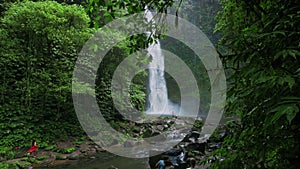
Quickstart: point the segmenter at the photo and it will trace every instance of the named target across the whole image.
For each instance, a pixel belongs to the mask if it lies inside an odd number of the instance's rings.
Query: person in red
[[[38,148],[35,138],[32,142],[31,148],[27,151],[31,154],[36,154],[36,153],[38,149]]]

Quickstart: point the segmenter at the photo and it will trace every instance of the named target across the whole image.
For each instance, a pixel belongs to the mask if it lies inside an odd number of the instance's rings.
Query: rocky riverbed
[[[172,167],[176,169],[185,169],[189,164],[189,159],[194,158],[198,163],[207,157],[214,150],[220,148],[221,142],[225,135],[225,130],[220,127],[218,131],[212,139],[204,137],[200,137],[200,133],[202,125],[202,120],[196,120],[188,131],[184,130],[180,130],[190,123],[189,119],[180,119],[176,117],[162,117],[164,118],[147,119],[147,121],[132,123],[122,128],[123,132],[129,132],[132,137],[141,138],[142,135],[144,138],[160,135],[166,131],[172,131],[165,137],[170,137],[174,138],[176,136],[182,140],[171,149],[165,152],[157,150],[153,150],[151,153],[156,155],[146,159],[147,165],[144,164],[145,159],[140,162],[138,160],[135,165],[141,164],[140,169],[154,168],[156,162],[164,156],[168,156],[170,160],[167,164],[169,168]],[[15,159],[6,161],[7,163],[20,168],[60,168],[58,166],[63,166],[69,164],[79,165],[78,161],[81,163],[87,163],[87,165],[92,161],[98,159],[103,159],[103,156],[112,156],[111,159],[118,159],[117,157],[113,157],[113,155],[108,153],[98,145],[91,140],[87,139],[82,139],[78,141],[78,139],[71,139],[67,141],[57,141],[56,144],[49,148],[40,149],[34,158],[26,155],[26,149],[20,150]],[[139,144],[143,144],[138,139],[135,141],[131,141],[117,142],[112,140],[112,146],[117,147],[133,147]],[[107,168],[100,168],[98,169],[117,168],[122,169],[122,162],[117,167],[111,166],[104,166]],[[206,168],[208,165],[197,166],[200,168]],[[114,162],[118,163],[124,159],[120,159]]]

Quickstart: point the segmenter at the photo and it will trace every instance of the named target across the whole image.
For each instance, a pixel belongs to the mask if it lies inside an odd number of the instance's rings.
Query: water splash
[[[149,80],[148,85],[149,89],[148,98],[148,108],[147,112],[148,114],[152,113],[159,114],[163,114],[168,111],[168,96],[165,78],[164,75],[164,57],[161,50],[160,43],[158,42],[155,44],[151,45],[148,49],[148,51],[152,58],[152,60],[149,65]]]
[[[159,41],[150,45],[148,48],[148,53],[152,59],[148,67],[149,69],[148,93],[147,107],[146,114],[168,115],[176,115],[176,112],[179,112],[179,106],[174,104],[168,99],[168,95],[165,77],[164,74],[165,67],[164,62],[164,56],[162,52],[161,46]],[[149,22],[153,17],[150,11],[146,11],[145,17]]]

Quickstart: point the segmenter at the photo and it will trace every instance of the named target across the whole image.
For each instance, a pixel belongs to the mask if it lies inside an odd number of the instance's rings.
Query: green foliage
[[[214,27],[216,23],[215,19],[214,19],[217,14],[217,12],[221,10],[221,6],[220,5],[219,0],[209,0],[211,1],[203,0],[184,0],[180,6],[179,11],[179,16],[187,20],[199,28],[210,40],[213,44],[217,44],[218,41],[220,37],[220,33],[213,33]],[[175,11],[172,11],[172,7],[171,9],[171,13],[175,13]]]
[[[213,165],[214,168],[299,168],[299,159],[298,155],[299,149],[299,116],[300,96],[298,91],[300,90],[299,57],[300,52],[299,47],[300,32],[299,28],[300,20],[299,5],[296,1],[288,0],[289,1],[278,0],[247,1],[222,0],[223,11],[217,17],[218,23],[216,27],[216,31],[221,31],[223,36],[221,43],[222,47],[226,49],[222,56],[226,64],[227,69],[231,69],[232,74],[229,79],[229,85],[227,105],[227,111],[229,115],[236,114],[242,119],[238,122],[229,124],[228,130],[231,134],[226,137],[224,144],[224,148],[215,152],[215,155],[225,157],[224,161]]]
[[[74,145],[80,145],[84,143],[84,141],[78,141],[80,140],[72,142]]]
[[[193,125],[193,127],[197,129],[201,129],[203,126],[203,122],[200,120],[196,120]]]
[[[18,162],[10,163],[4,162],[0,162],[0,168],[3,169],[20,169],[20,167],[18,166],[20,166]]]
[[[14,158],[16,154],[16,152],[12,151],[12,149],[8,147],[1,147],[0,150],[0,157],[1,157],[7,160],[10,160]]]
[[[125,81],[127,86],[121,86],[121,84],[114,84],[115,89],[123,91],[120,96],[115,96],[115,104],[112,100],[111,86],[112,78],[117,67],[125,58],[130,57],[129,60],[134,57],[138,57],[140,56],[130,56],[133,52],[129,46],[130,42],[130,38],[127,38],[109,51],[102,61],[99,67],[100,67],[97,74],[96,85],[96,94],[99,107],[101,112],[107,121],[111,123],[112,126],[115,126],[114,122],[124,122],[125,118],[116,110],[115,105],[116,104],[121,105],[120,111],[125,112],[135,112],[133,108],[140,110],[142,112],[144,111],[146,99],[146,87],[145,78],[147,74],[146,71],[141,71],[131,82],[129,71],[127,70],[121,70],[125,73],[118,77],[114,77],[121,81]],[[144,58],[140,57],[136,61],[129,61],[127,67],[132,68],[132,69],[137,68],[139,64],[143,64],[148,61]],[[142,113],[137,112],[136,114],[132,113],[133,118],[136,118],[142,116]],[[130,100],[125,103],[124,96],[129,94]],[[117,36],[115,34],[103,35],[104,36]],[[126,91],[126,87],[128,90]]]
[[[0,163],[0,168],[3,169],[9,169],[10,164],[9,163],[1,162]]]
[[[30,157],[30,158],[25,159],[27,160],[21,160],[26,162],[28,162],[24,164],[29,164],[30,165],[32,163],[36,163],[37,161],[37,159],[35,158]]]
[[[125,120],[119,112],[115,109],[114,104],[121,105],[120,111],[124,112],[124,111],[132,113],[132,117],[137,118],[142,118],[143,114],[134,112],[134,108],[144,112],[146,97],[146,85],[145,80],[146,72],[144,71],[134,79],[134,82],[130,82],[129,75],[125,73],[123,79],[128,80],[128,86],[116,86],[122,89],[129,87],[130,100],[124,104],[124,99],[117,97],[117,103],[112,102],[111,89],[111,82],[112,76],[116,68],[121,61],[141,49],[145,49],[148,45],[156,40],[157,36],[149,37],[143,34],[130,36],[112,49],[111,49],[99,66],[98,75],[96,82],[96,91],[98,104],[101,112],[107,121],[108,121],[116,128],[120,128],[114,124],[118,124],[118,121],[123,122]],[[116,18],[120,18],[128,15],[145,11],[146,7],[150,9],[154,8],[158,11],[162,12],[166,12],[167,7],[169,7],[173,4],[173,0],[154,1],[150,0],[119,1],[121,0],[113,1],[107,1],[91,0],[84,6],[92,21],[92,27],[97,28],[101,27]],[[112,31],[103,35],[105,40],[106,38],[109,43],[111,38],[117,36],[115,31]],[[134,62],[130,63],[129,67],[136,67],[141,63],[145,63],[145,59],[138,56],[139,63]],[[95,51],[102,50],[103,46],[99,47],[96,43],[93,47]],[[138,25],[129,25],[133,28]],[[128,93],[124,91],[123,95],[127,95]],[[140,21],[144,23],[144,19]],[[135,23],[139,22],[137,19]]]
[[[50,157],[48,156],[42,155],[44,156],[39,156],[35,158],[40,161],[41,161]]]
[[[61,149],[56,150],[56,152],[65,154],[69,154],[77,150],[76,149],[75,147],[70,147],[65,149],[63,148],[59,148]]]
[[[0,119],[4,122],[0,124],[0,146],[29,146],[32,139],[37,138],[42,143],[45,141],[52,141],[62,136],[83,134],[78,124],[73,108],[71,94],[71,82],[72,72],[78,51],[90,35],[91,31],[88,27],[89,25],[89,19],[83,8],[74,5],[70,6],[62,5],[52,1],[42,2],[38,2],[24,1],[26,2],[12,4],[1,19],[0,35],[1,39],[0,56],[1,77],[0,98]]]
[[[49,151],[55,149],[56,147],[56,145],[50,145],[44,148],[45,151]]]
[[[118,18],[132,14],[139,13],[145,10],[147,6],[149,10],[153,8],[160,12],[166,12],[168,7],[172,6],[174,2],[174,0],[162,0],[158,1],[154,0],[110,0],[106,1],[96,0],[89,0],[87,4],[86,5],[86,9],[93,21],[93,26],[97,28],[101,27],[115,18]]]

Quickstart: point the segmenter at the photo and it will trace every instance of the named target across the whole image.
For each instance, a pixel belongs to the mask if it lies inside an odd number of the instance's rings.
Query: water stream
[[[65,159],[61,165],[58,160],[57,162],[56,160],[57,166],[49,167],[43,166],[45,167],[38,167],[33,169],[50,169],[48,168],[57,169],[107,169],[113,166],[119,169],[149,169],[148,159],[147,158],[143,159],[131,159],[114,155],[108,152],[103,152],[101,153],[97,153],[93,158],[89,158],[77,160],[75,161],[65,161]]]

